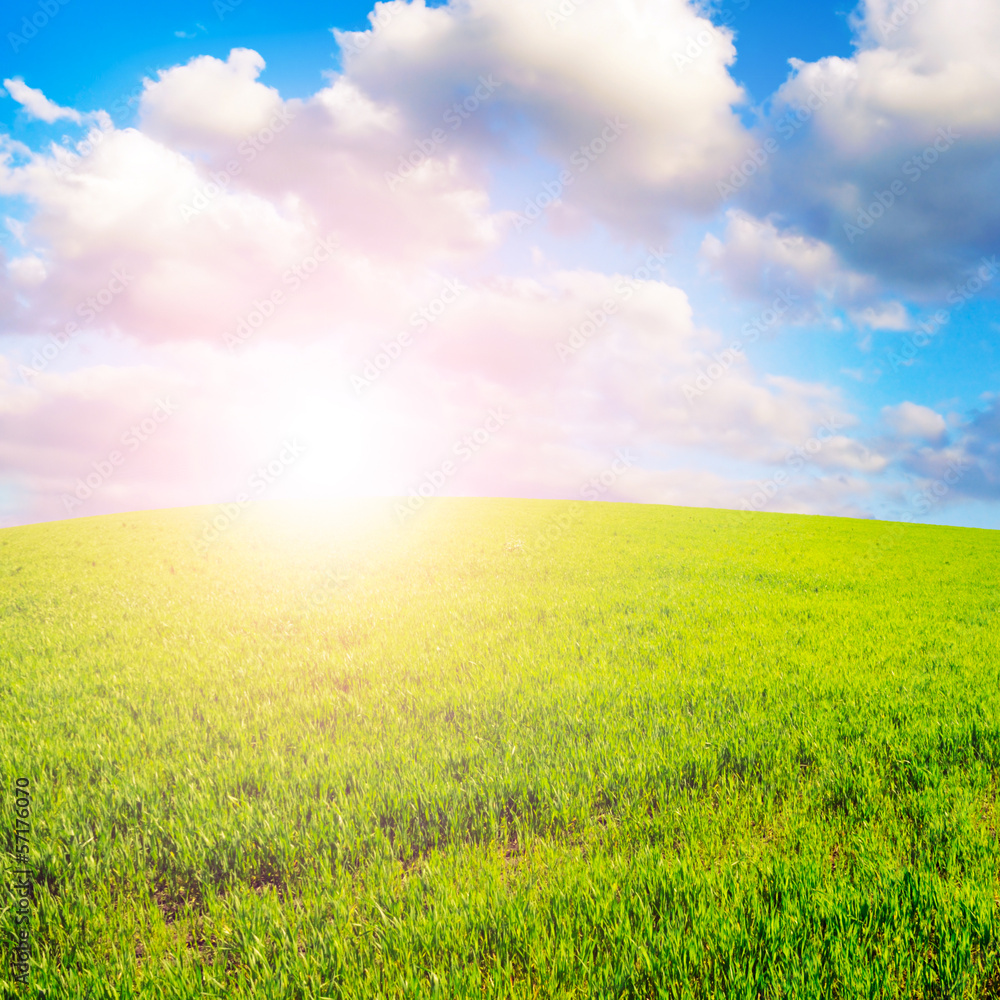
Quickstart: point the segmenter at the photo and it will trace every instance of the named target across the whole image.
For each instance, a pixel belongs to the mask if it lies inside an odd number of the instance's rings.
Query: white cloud
[[[843,429],[854,423],[830,389],[785,378],[760,378],[745,364],[714,386],[694,407],[685,400],[681,387],[702,358],[711,335],[696,326],[685,293],[662,282],[580,271],[554,271],[539,279],[499,279],[466,288],[456,303],[421,328],[400,315],[397,326],[379,325],[370,311],[366,327],[332,322],[327,336],[312,343],[276,344],[267,330],[232,357],[218,344],[179,343],[138,349],[146,364],[125,369],[86,369],[66,375],[43,373],[20,385],[11,378],[0,394],[0,407],[13,415],[2,427],[1,464],[38,494],[37,516],[59,516],[59,496],[95,461],[100,462],[150,399],[171,387],[183,396],[183,417],[84,511],[90,513],[158,502],[195,503],[246,477],[264,440],[278,428],[293,428],[309,439],[309,473],[321,487],[335,477],[339,486],[362,492],[404,493],[451,454],[454,443],[475,429],[492,407],[511,417],[479,461],[465,463],[448,488],[466,493],[577,496],[581,485],[623,447],[652,457],[667,450],[688,455],[673,473],[652,475],[641,463],[615,486],[617,498],[735,505],[745,484],[698,472],[694,463],[712,453],[787,468],[793,447],[804,445],[804,467],[852,470],[864,467]],[[355,392],[350,381],[400,328],[412,334],[404,353],[362,393]],[[556,348],[586,328],[581,348],[565,358]],[[787,491],[788,503],[811,477],[804,469]],[[337,295],[316,299],[311,308],[335,311]],[[594,319],[609,301],[615,304],[605,320]],[[816,450],[809,444],[818,434],[824,438]],[[817,430],[825,420],[834,433]]]
[[[45,370],[28,385],[0,385],[0,411],[7,413],[0,462],[48,504],[89,462],[99,461],[155,387],[183,388],[186,414],[121,478],[97,505],[193,503],[238,481],[272,430],[292,423],[310,438],[309,476],[338,488],[405,493],[495,406],[512,415],[481,461],[468,463],[450,485],[459,492],[571,495],[622,446],[648,457],[616,487],[622,497],[737,503],[746,482],[699,470],[698,465],[731,459],[794,472],[779,502],[795,509],[853,511],[857,475],[879,472],[886,463],[849,435],[857,422],[835,389],[758,371],[742,356],[693,401],[683,391],[727,341],[698,324],[686,292],[666,282],[536,261],[532,277],[506,275],[488,254],[501,245],[506,215],[490,203],[490,168],[516,152],[500,136],[531,134],[549,159],[564,164],[612,118],[628,124],[618,141],[579,171],[564,197],[564,211],[633,235],[714,203],[716,182],[749,139],[731,110],[742,95],[728,75],[733,40],[679,0],[591,1],[554,26],[529,0],[475,0],[434,8],[394,1],[389,18],[346,58],[345,71],[309,99],[288,101],[258,81],[264,62],[256,52],[235,49],[225,62],[206,55],[146,83],[137,129],[106,128],[88,155],[0,148],[0,193],[24,197],[33,211],[21,232],[26,249],[0,272],[0,293],[18,301],[6,322],[39,338],[89,313],[88,337],[119,331],[141,364],[60,374]],[[724,239],[705,242],[705,257],[736,286],[747,291],[788,283],[798,293],[869,305],[865,283],[824,240],[779,222],[731,212]],[[350,380],[403,330],[413,341],[362,395]],[[482,77],[498,84],[453,131],[443,117]],[[455,278],[466,287],[458,300],[420,327],[411,320]],[[244,320],[251,330],[244,348],[229,355],[223,341]],[[693,64],[673,59],[700,36],[705,43]],[[329,244],[294,282],[285,280],[329,237]],[[410,158],[409,177],[387,182],[402,156]],[[59,363],[80,362],[75,335]],[[110,275],[129,275],[111,294]]]
[[[35,255],[30,254],[20,257],[11,259],[7,264],[8,270],[15,285],[28,288],[36,287],[46,280],[47,272],[43,261]]]
[[[499,87],[487,106],[468,118],[452,138],[470,158],[495,149],[514,122],[526,121],[538,137],[540,151],[554,162],[553,173],[581,164],[563,198],[632,233],[657,231],[679,210],[708,210],[718,202],[715,182],[742,153],[749,139],[731,108],[745,99],[727,71],[736,54],[731,34],[702,17],[685,0],[635,0],[629,3],[593,2],[579,6],[564,22],[550,24],[545,6],[530,0],[473,0],[430,9],[422,0],[377,4],[379,26],[366,35],[342,32],[347,77],[378,101],[396,104],[425,133],[443,125],[449,109],[472,93],[481,77],[497,81]],[[602,149],[601,134],[610,119],[627,126],[617,139],[591,159],[580,149]],[[490,126],[499,121],[508,124],[503,131]],[[696,59],[689,59],[692,44],[699,50]]]
[[[40,89],[31,88],[20,78],[4,79],[4,86],[11,97],[20,104],[29,115],[50,124],[62,119],[66,119],[78,123],[82,122],[82,115],[74,109],[61,107],[47,98]]]
[[[894,406],[883,407],[883,418],[896,434],[905,438],[914,438],[931,442],[939,442],[947,434],[947,424],[943,416],[930,408],[907,401]]]
[[[828,244],[790,228],[781,229],[774,219],[761,220],[741,210],[731,208],[726,214],[727,225],[722,239],[708,233],[701,246],[701,255],[713,270],[722,275],[731,287],[748,296],[767,298],[786,290],[804,301],[802,312],[812,312],[817,299],[836,300],[846,303],[872,293],[872,281],[844,267],[835,250]]]
[[[898,332],[907,330],[911,328],[911,319],[905,305],[901,302],[895,300],[882,303],[851,313],[852,320],[860,326],[873,330],[885,330]]]
[[[100,316],[140,339],[202,338],[219,341],[265,296],[292,291],[263,337],[308,337],[328,328],[332,309],[341,324],[371,324],[423,296],[442,264],[470,260],[498,241],[500,221],[489,215],[487,195],[458,169],[431,169],[390,191],[382,174],[395,148],[408,139],[396,116],[339,80],[301,107],[279,134],[266,134],[261,145],[243,151],[223,145],[203,164],[136,129],[107,129],[87,157],[72,156],[61,148],[14,158],[0,152],[0,193],[26,197],[35,210],[29,226],[32,240],[47,245],[45,297],[29,299],[16,320],[21,328],[32,316],[62,311],[71,319],[82,302],[100,290],[116,266],[125,265],[135,278]],[[290,280],[288,272],[310,257],[318,242],[331,236],[339,247],[315,282]],[[187,85],[157,94],[158,124],[186,122]],[[7,272],[20,289],[41,273],[36,264],[12,263]],[[220,138],[203,122],[202,138],[209,145]],[[237,65],[253,68],[258,63],[245,54]]]
[[[269,122],[285,108],[278,91],[256,81],[265,66],[265,60],[254,50],[238,48],[231,51],[226,62],[211,56],[201,56],[184,65],[160,71],[158,81],[147,80],[140,102],[140,119],[143,130],[151,136],[185,147],[201,148],[205,145],[213,146],[221,140],[232,144],[248,138],[268,126]]]
[[[1000,8],[990,0],[927,0],[921,3],[866,0],[858,15],[859,51],[851,58],[828,57],[813,63],[793,62],[793,74],[773,99],[772,115],[777,123],[793,108],[814,107],[794,141],[771,160],[767,185],[760,185],[748,198],[758,213],[778,207],[804,231],[833,245],[852,269],[878,276],[884,283],[918,297],[939,295],[995,247],[995,234],[1000,223],[1000,206],[994,194],[1000,174],[1000,66],[995,56],[1000,39]]]

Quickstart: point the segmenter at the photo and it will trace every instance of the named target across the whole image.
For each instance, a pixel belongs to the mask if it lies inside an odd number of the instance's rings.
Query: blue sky
[[[219,1],[218,5],[200,0],[180,0],[169,5],[146,7],[68,1],[34,39],[4,46],[4,73],[22,75],[58,103],[83,108],[109,107],[138,94],[144,74],[206,54],[224,58],[233,47],[252,47],[263,54],[268,64],[262,79],[288,97],[309,95],[322,83],[322,71],[339,69],[340,53],[330,36],[330,27],[355,30],[366,29],[371,5],[366,3],[278,4],[263,0]],[[851,55],[852,37],[848,22],[851,6],[821,2],[805,5],[786,0],[726,0],[712,8],[712,20],[731,27],[738,35],[738,56],[732,74],[747,87],[754,103],[762,103],[787,78],[790,57],[811,61],[827,55]],[[39,13],[38,1],[12,0],[5,11],[3,31],[22,37],[23,20]],[[0,120],[7,129],[15,126],[16,113],[11,105],[0,105]]]
[[[60,104],[106,106],[122,93],[131,93],[146,72],[208,53],[224,58],[232,47],[255,47],[269,61],[265,79],[289,96],[304,96],[318,85],[320,71],[338,66],[340,54],[330,38],[330,27],[355,30],[368,28],[368,3],[276,4],[263,0],[211,3],[200,0],[184,0],[161,6],[125,6],[69,0],[30,42],[5,46],[5,72],[19,73],[31,79]],[[727,0],[714,6],[711,18],[738,31],[739,53],[733,72],[761,102],[786,79],[790,56],[810,61],[829,55],[850,55],[853,41],[848,23],[851,5],[820,2],[804,5],[788,0]],[[4,12],[3,32],[22,36],[22,22],[40,11],[38,0],[11,0]]]
[[[404,492],[424,486],[438,456],[495,405],[515,413],[485,450],[434,491],[571,497],[623,447],[636,461],[606,492],[611,499],[1000,526],[996,268],[1000,80],[992,62],[1000,16],[981,0],[928,0],[913,13],[890,0],[858,6],[731,0],[706,8],[678,0],[420,3],[359,4],[181,3],[151,8],[16,0],[3,12],[2,213],[0,476],[5,524],[189,502],[224,502],[290,427],[309,441],[306,457],[268,495]],[[167,391],[189,401],[104,475],[114,445]],[[411,342],[386,348],[429,302],[441,310]],[[261,328],[234,350],[231,331],[260,314]],[[305,260],[322,277],[284,281]],[[655,249],[659,266],[626,285]],[[463,287],[453,302],[437,303],[449,281]],[[59,332],[86,315],[85,324],[58,343]]]

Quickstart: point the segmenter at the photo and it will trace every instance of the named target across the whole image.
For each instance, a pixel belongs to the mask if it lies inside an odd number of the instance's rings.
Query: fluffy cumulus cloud
[[[4,390],[6,469],[36,493],[33,510],[40,516],[97,511],[117,502],[140,505],[158,492],[176,499],[178,483],[198,483],[190,499],[240,485],[261,455],[259,442],[274,439],[276,428],[302,444],[304,456],[288,481],[316,491],[404,493],[428,485],[462,492],[581,496],[592,478],[619,464],[623,448],[632,457],[599,492],[605,499],[662,500],[698,477],[696,469],[652,472],[648,466],[666,446],[696,455],[705,451],[787,464],[791,471],[814,459],[834,468],[852,468],[840,430],[853,422],[829,391],[783,379],[759,380],[744,363],[692,403],[684,392],[705,364],[706,334],[697,328],[685,293],[659,280],[579,271],[556,271],[535,279],[494,279],[473,284],[446,278],[425,301],[388,331],[337,329],[338,337],[291,344],[267,336],[266,329],[228,354],[211,343],[155,347],[141,369],[86,368],[66,375],[45,370],[48,342],[38,349],[38,370],[8,368]],[[723,505],[737,506],[746,484],[715,482],[711,495]],[[140,444],[126,430],[142,418],[149,424]],[[121,470],[107,466],[114,451],[124,457]],[[163,399],[171,416],[160,432]],[[689,502],[708,495],[699,487]],[[52,438],[54,451],[38,445]],[[67,423],[73,435],[57,433]]]
[[[979,499],[995,500],[1000,498],[1000,405],[995,397],[988,407],[972,419],[964,429],[961,453],[954,465],[962,475],[959,488],[969,495]],[[935,471],[940,471],[940,460]]]
[[[870,273],[913,294],[943,292],[973,271],[994,248],[1000,209],[994,195],[1000,175],[1000,72],[995,54],[1000,28],[1000,7],[978,0],[865,0],[857,16],[859,50],[852,58],[828,57],[813,63],[794,61],[790,78],[774,97],[770,125],[775,151],[762,175],[743,190],[758,213],[777,206],[808,235],[831,244],[851,268]]]
[[[277,91],[259,83],[257,79],[266,64],[257,51],[234,48],[225,62],[210,56],[199,57],[187,64],[160,72],[156,81],[147,81],[142,100],[140,119],[144,133],[176,146],[198,148],[246,139],[270,125],[283,121],[284,103]]]
[[[896,424],[897,437],[893,444],[899,453],[899,463],[910,478],[909,508],[920,516],[960,500],[993,501],[1000,499],[1000,409],[994,396],[984,407],[963,418],[946,419],[933,410],[907,402],[884,412],[887,421]]]
[[[376,302],[374,321],[384,320],[381,289],[391,288],[406,296],[425,283],[427,265],[475,254],[496,241],[498,222],[490,214],[485,193],[457,171],[430,172],[390,191],[382,176],[388,157],[409,138],[392,114],[373,105],[345,81],[339,80],[307,102],[286,103],[254,80],[262,64],[256,54],[240,50],[224,63],[206,56],[162,74],[159,82],[148,81],[141,103],[142,129],[96,128],[73,149],[55,145],[17,163],[10,153],[0,165],[0,192],[28,198],[34,209],[30,233],[45,249],[8,266],[8,280],[21,288],[34,281],[38,292],[5,318],[8,329],[27,329],[92,310],[82,305],[114,283],[115,297],[99,310],[101,325],[115,324],[137,338],[150,341],[189,337],[220,340],[265,310],[271,336],[315,333],[329,301],[336,300],[339,319],[362,321]],[[180,150],[197,144],[203,154],[196,158]]]
[[[731,288],[747,296],[769,299],[784,293],[789,307],[789,319],[799,316],[810,316],[822,302],[846,304],[870,298],[874,293],[874,283],[870,277],[849,270],[829,244],[790,228],[783,228],[772,218],[761,220],[735,208],[726,213],[726,228],[722,238],[708,233],[701,247],[702,256],[709,266],[726,279]]]
[[[872,331],[908,330],[909,309],[887,288],[882,258],[842,232],[867,179],[943,116],[944,94],[962,89],[945,39],[927,26],[923,7],[880,40],[873,35],[888,8],[868,7],[857,57],[799,66],[777,98],[778,111],[810,89],[829,94],[791,145],[759,172],[758,200],[783,170],[796,171],[789,212],[752,204],[715,217],[720,185],[757,141],[735,114],[745,96],[730,75],[735,39],[684,0],[596,0],[547,8],[528,0],[455,0],[445,6],[395,0],[376,4],[368,32],[336,32],[345,66],[312,95],[291,100],[263,82],[264,59],[249,48],[168,67],[145,80],[135,126],[119,129],[105,113],[60,108],[21,81],[6,81],[7,90],[34,118],[78,126],[76,137],[29,148],[7,137],[0,141],[0,194],[29,209],[7,222],[15,249],[0,260],[0,473],[19,498],[21,520],[251,496],[445,492],[579,497],[863,515],[880,475],[894,468],[926,477],[959,454],[988,468],[992,427],[985,415],[955,427],[933,410],[908,402],[886,408],[880,425],[868,433],[838,387],[764,367],[697,315],[690,290],[665,276],[668,241],[693,219],[715,226],[700,248],[704,264],[744,299],[788,298],[788,319],[808,320],[840,308]],[[535,249],[532,268],[513,266],[545,219],[556,238],[599,225],[631,252],[641,239],[653,243],[628,266],[567,266]],[[864,236],[869,249],[931,220],[923,196],[952,197],[936,164],[914,196]],[[992,119],[983,108],[951,123],[965,141],[988,142]],[[907,74],[941,74],[933,103],[906,103]],[[937,253],[977,244],[965,209]],[[957,144],[938,160],[974,169]],[[523,184],[497,184],[522,166]],[[924,64],[910,50],[932,39]],[[859,144],[856,129],[878,133]]]
[[[427,137],[443,131],[442,156],[459,147],[474,160],[497,150],[512,133],[496,125],[522,120],[536,129],[542,153],[552,162],[552,189],[571,208],[578,208],[630,233],[658,232],[676,209],[709,209],[718,202],[715,182],[743,152],[749,141],[733,108],[745,98],[727,71],[736,56],[731,32],[714,25],[685,0],[642,0],[564,5],[566,12],[527,0],[466,0],[431,9],[422,1],[393,0],[375,5],[372,29],[367,33],[337,33],[345,49],[348,75],[376,99],[397,104]],[[477,90],[487,84],[491,96],[477,103]]]

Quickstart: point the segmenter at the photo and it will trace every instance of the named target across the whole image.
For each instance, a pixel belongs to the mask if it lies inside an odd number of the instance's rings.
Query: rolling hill
[[[1000,534],[968,529],[652,506],[512,500],[437,499],[411,514],[389,501],[180,509],[50,523],[0,531],[0,759],[3,776],[2,828],[9,872],[26,844],[34,894],[13,895],[0,923],[8,954],[27,941],[32,995],[57,998],[334,997],[994,997],[1000,994],[1000,851],[997,767],[1000,762]],[[5,961],[0,983],[13,996],[15,965]]]

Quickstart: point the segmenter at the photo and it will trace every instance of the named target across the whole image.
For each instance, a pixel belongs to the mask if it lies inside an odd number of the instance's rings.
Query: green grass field
[[[246,511],[203,553],[195,549],[212,507],[85,519],[0,531],[0,759],[6,868],[14,868],[17,779],[27,779],[30,861],[36,869],[29,985],[13,982],[16,899],[8,890],[2,922],[4,995],[49,998],[703,997],[1000,997],[1000,619],[1000,534],[966,529],[632,505],[441,499],[401,524],[385,502],[358,504],[324,516],[303,504],[263,504]]]

